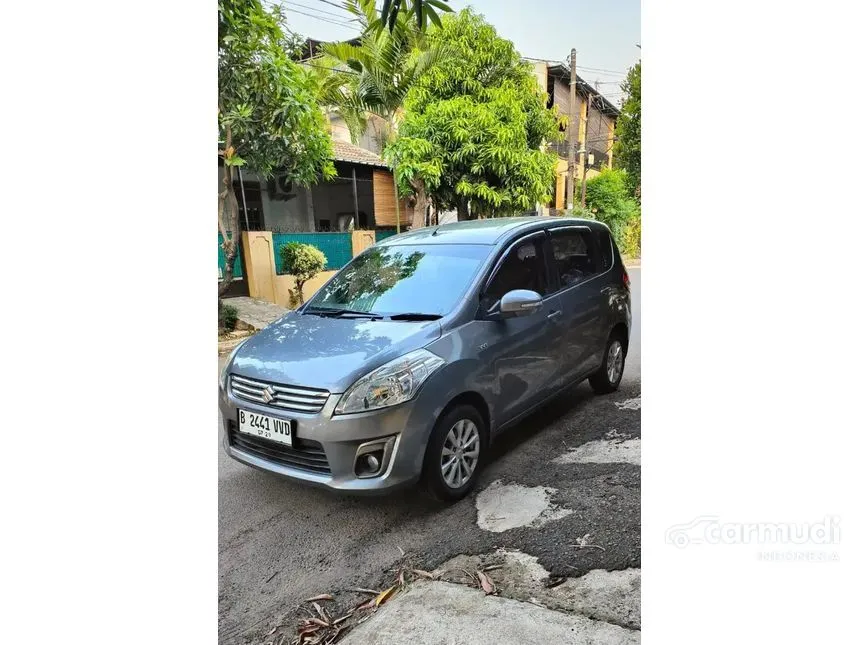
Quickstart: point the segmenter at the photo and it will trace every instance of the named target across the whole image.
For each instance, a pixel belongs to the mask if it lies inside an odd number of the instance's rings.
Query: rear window
[[[612,238],[610,232],[606,229],[600,226],[597,230],[597,234],[600,250],[603,270],[608,270],[613,265],[614,249]]]

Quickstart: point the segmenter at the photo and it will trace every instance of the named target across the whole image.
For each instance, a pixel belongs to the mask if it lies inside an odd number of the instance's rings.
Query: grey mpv
[[[568,387],[587,378],[596,393],[614,392],[622,377],[631,324],[629,278],[608,228],[596,221],[554,217],[520,217],[471,221],[419,229],[387,239],[366,250],[331,278],[309,301],[241,344],[228,360],[220,378],[219,401],[224,427],[224,448],[230,456],[246,464],[298,480],[348,492],[386,491],[421,480],[436,497],[456,501],[472,489],[495,436]]]

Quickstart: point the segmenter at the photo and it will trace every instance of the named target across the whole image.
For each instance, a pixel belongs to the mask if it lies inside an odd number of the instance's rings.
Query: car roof
[[[499,245],[522,233],[552,227],[578,225],[593,226],[597,221],[577,218],[553,216],[524,216],[520,217],[505,217],[466,221],[421,228],[389,237],[379,242],[376,246],[389,246],[427,244],[460,244]]]

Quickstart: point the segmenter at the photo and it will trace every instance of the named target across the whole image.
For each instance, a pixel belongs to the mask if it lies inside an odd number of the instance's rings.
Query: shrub
[[[295,242],[290,242],[281,247],[280,254],[283,271],[294,276],[296,284],[296,291],[290,290],[291,305],[303,304],[303,285],[314,277],[326,267],[327,259],[323,252],[312,245]]]
[[[238,311],[236,307],[226,304],[222,304],[219,310],[219,328],[229,331],[234,331],[238,317]]]
[[[623,230],[619,243],[622,253],[627,256],[633,258],[639,258],[641,255],[641,215],[638,215],[627,222]]]
[[[608,225],[617,241],[621,244],[628,224],[640,218],[640,208],[638,202],[629,194],[626,179],[626,172],[614,169],[604,169],[600,174],[587,181],[586,196],[586,206],[594,215],[596,219]]]

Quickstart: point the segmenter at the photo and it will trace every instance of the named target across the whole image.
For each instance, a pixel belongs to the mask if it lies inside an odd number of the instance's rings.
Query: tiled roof
[[[338,140],[333,140],[333,156],[334,160],[338,161],[382,167],[388,167],[386,163],[382,160],[380,156],[372,152],[346,142]]]

